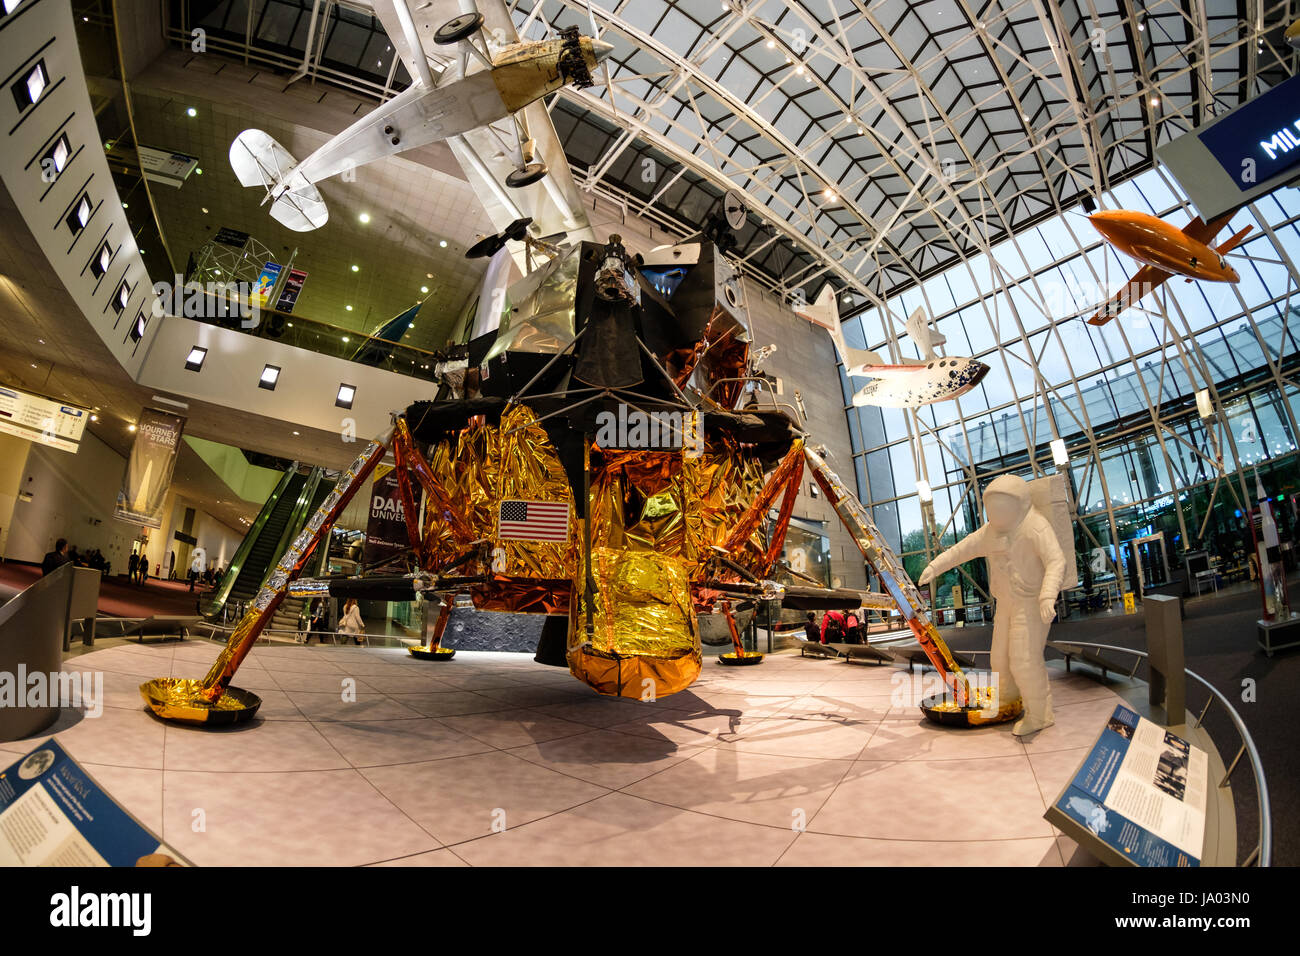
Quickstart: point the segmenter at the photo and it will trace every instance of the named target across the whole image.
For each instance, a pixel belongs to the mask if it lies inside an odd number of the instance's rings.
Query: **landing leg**
[[[456,650],[441,648],[440,642],[446,628],[454,601],[454,596],[450,594],[445,594],[436,621],[428,638],[428,644],[421,646],[411,647],[407,650],[412,656],[422,660],[444,661],[449,660],[454,656]]]
[[[719,656],[719,662],[725,665],[740,666],[754,665],[762,662],[764,654],[756,652],[746,652],[743,647],[729,601],[723,600],[720,605],[727,622],[734,649],[732,653],[723,654]]]

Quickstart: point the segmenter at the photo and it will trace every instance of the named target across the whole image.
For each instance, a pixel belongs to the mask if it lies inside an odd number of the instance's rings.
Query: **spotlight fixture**
[[[427,286],[421,286],[420,291],[422,294],[426,294],[430,291],[429,290]]]
[[[340,384],[336,397],[335,403],[337,407],[348,409],[352,408],[356,390],[355,386],[347,384]]]
[[[191,107],[186,110],[186,115],[191,118],[197,117],[197,109]]]
[[[185,369],[197,372],[201,370],[205,360],[208,351],[206,347],[194,346],[188,353],[185,363]]]
[[[49,84],[48,74],[43,59],[36,64],[12,86],[11,91],[19,111],[23,111],[35,104]]]
[[[106,272],[112,260],[113,253],[107,242],[101,245],[97,254],[92,260],[90,267],[92,272],[96,278],[102,277]]]
[[[43,158],[41,164],[43,173],[48,173],[52,168],[55,178],[62,173],[71,154],[70,144],[66,134],[60,136]]]
[[[370,222],[371,218],[369,214],[365,212],[361,212],[359,216],[359,220],[362,224],[366,224]]]
[[[147,319],[143,310],[141,310],[131,328],[129,336],[132,341],[139,342],[143,337],[147,324]]]
[[[86,226],[92,213],[92,207],[87,193],[83,193],[79,200],[75,203],[72,210],[65,221],[72,233],[76,235]]]
[[[266,364],[259,380],[259,388],[270,390],[275,390],[281,370],[279,366]]]
[[[124,280],[120,285],[112,302],[112,306],[115,312],[120,316],[125,309],[129,302],[132,290],[128,283]]]
[[[1057,438],[1050,441],[1050,447],[1052,454],[1054,464],[1059,468],[1063,468],[1069,464],[1069,457],[1066,445],[1063,439]]]
[[[360,271],[359,270],[359,266],[355,264],[351,265],[351,271],[355,273]]]
[[[439,245],[443,248],[447,247],[448,244],[446,240],[440,240]]]
[[[346,311],[350,312],[353,311],[353,307],[350,303],[345,306]],[[344,341],[347,341],[345,337]]]
[[[127,430],[133,433],[138,429],[135,423],[130,423]]]

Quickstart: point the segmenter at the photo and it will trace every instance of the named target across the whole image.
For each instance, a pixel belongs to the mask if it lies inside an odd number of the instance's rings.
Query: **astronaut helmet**
[[[1027,514],[1032,504],[1029,486],[1021,477],[1014,475],[1002,475],[995,478],[984,490],[984,505],[988,524],[997,532],[1006,533],[1015,529]]]

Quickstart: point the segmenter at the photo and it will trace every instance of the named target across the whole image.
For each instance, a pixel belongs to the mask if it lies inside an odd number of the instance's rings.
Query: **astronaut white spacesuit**
[[[990,668],[998,675],[999,699],[1006,701],[1021,696],[1025,707],[1024,716],[1014,725],[1013,734],[1021,736],[1036,732],[1054,723],[1044,651],[1047,634],[1055,613],[1055,601],[1065,573],[1065,558],[1049,520],[1033,507],[1029,486],[1018,476],[1004,475],[993,480],[983,493],[987,522],[929,563],[918,581],[923,586],[939,575],[973,558],[984,557],[987,561],[991,595],[996,599]]]

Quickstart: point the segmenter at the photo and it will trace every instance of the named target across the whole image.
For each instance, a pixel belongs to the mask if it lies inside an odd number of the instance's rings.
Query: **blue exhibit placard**
[[[1300,76],[1294,76],[1232,111],[1221,119],[1194,133],[1243,193],[1300,167]]]
[[[52,737],[0,772],[0,866],[92,866],[185,865],[184,859],[117,804]],[[156,854],[171,858],[166,864],[160,861]]]
[[[1107,724],[1071,782],[1055,805],[1056,809],[1084,827],[1125,858],[1140,866],[1199,866],[1204,843],[1208,769],[1207,753],[1120,704],[1108,719]]]

